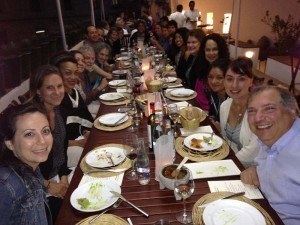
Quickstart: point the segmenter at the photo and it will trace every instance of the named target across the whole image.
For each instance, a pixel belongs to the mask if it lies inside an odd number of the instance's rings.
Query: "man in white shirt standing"
[[[189,10],[185,11],[184,15],[186,19],[186,22],[185,27],[190,30],[192,29],[196,29],[198,19],[200,22],[201,17],[200,13],[197,9],[193,8],[195,7],[195,1],[190,1],[189,4]]]
[[[177,22],[177,28],[179,28],[183,27],[186,19],[184,15],[182,13],[183,7],[180,3],[178,6],[177,4],[177,11],[171,14],[169,20],[173,20]]]

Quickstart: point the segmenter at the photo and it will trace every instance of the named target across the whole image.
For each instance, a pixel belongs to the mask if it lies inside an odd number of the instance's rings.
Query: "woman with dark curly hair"
[[[207,93],[209,92],[207,81],[207,78],[209,71],[211,63],[218,59],[224,59],[229,61],[229,51],[226,42],[220,34],[212,33],[204,38],[201,44],[199,55],[199,60],[197,66],[197,78],[195,86],[195,90],[197,93],[196,99],[200,106],[204,110],[209,111],[209,101]]]

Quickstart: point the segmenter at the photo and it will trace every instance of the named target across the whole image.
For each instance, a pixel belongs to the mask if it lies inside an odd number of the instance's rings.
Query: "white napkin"
[[[127,93],[127,88],[118,88],[116,89],[118,93]]]
[[[173,105],[177,105],[179,109],[181,109],[186,107],[190,104],[186,101],[181,101],[183,102],[180,102],[169,104],[169,106]]]
[[[171,89],[169,91],[175,88],[182,87],[184,86],[182,84],[178,84],[176,85],[168,86],[168,89],[166,90]]]
[[[91,181],[105,181],[109,180],[108,181],[112,180],[114,181],[121,186],[122,184],[123,179],[124,175],[124,173],[122,173],[116,176],[102,178],[90,176],[85,174],[82,178],[78,186],[79,186]]]
[[[197,133],[203,132],[212,133],[213,131],[212,127],[209,125],[205,126],[201,126],[194,130],[188,130],[184,128],[180,128],[181,135],[184,136],[188,136],[192,134]]]

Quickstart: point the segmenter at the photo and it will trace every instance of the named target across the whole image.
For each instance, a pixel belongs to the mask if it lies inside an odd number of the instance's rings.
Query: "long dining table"
[[[150,161],[151,178],[149,184],[145,185],[140,185],[138,180],[129,180],[124,176],[121,187],[121,191],[123,196],[149,214],[150,216],[147,218],[123,201],[117,209],[110,209],[107,213],[116,215],[124,219],[130,217],[134,225],[153,224],[161,219],[167,220],[171,224],[181,224],[175,219],[175,214],[183,209],[183,205],[182,201],[176,201],[173,191],[166,189],[160,189],[159,184],[155,179],[155,159],[154,152],[147,150]],[[72,207],[70,201],[70,197],[72,193],[78,186],[83,176],[83,173],[78,165],[67,192],[64,198],[63,203],[56,221],[55,225],[73,225],[84,219],[101,212],[88,213],[86,212],[81,212]],[[81,159],[90,151],[95,148],[107,144],[122,144],[122,138],[128,131],[128,129],[110,132],[111,131],[103,131],[93,127],[90,134],[82,154]],[[208,181],[225,180],[239,180],[240,176],[223,177],[202,179],[196,179],[194,193],[186,201],[187,210],[191,212],[196,201],[210,192]],[[253,200],[260,205],[270,216],[276,225],[283,224],[277,213],[273,210],[266,199]],[[99,110],[97,117],[108,113],[115,112],[122,106],[114,106],[101,104]],[[142,122],[136,133],[139,137],[143,137],[147,144],[147,131],[146,126],[148,118],[144,117]],[[241,171],[244,169],[243,165],[238,161],[232,149],[226,159],[232,159]],[[207,117],[200,125],[210,125],[214,129],[214,133],[219,133]],[[182,160],[182,156],[176,153],[176,164]],[[190,103],[195,104],[193,100]]]

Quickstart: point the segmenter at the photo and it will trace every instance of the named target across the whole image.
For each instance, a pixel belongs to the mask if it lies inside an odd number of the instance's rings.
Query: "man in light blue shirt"
[[[276,211],[286,225],[299,225],[300,223],[300,128],[300,120],[297,116],[299,110],[295,99],[292,94],[285,90],[275,87],[261,87],[256,89],[252,92],[248,101],[248,120],[250,128],[255,135],[260,139],[260,151],[255,159],[257,166],[249,168],[241,173],[241,180],[245,183],[254,185],[260,188],[271,205]]]

